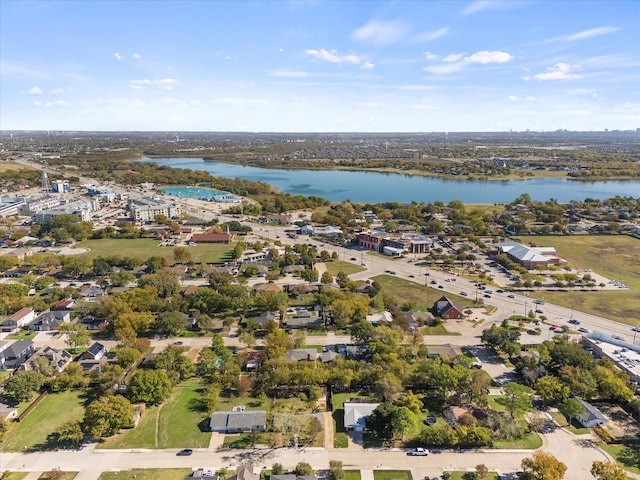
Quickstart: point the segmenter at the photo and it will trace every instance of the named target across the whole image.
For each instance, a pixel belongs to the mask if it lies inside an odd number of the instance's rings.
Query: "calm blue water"
[[[211,200],[215,196],[223,195],[226,193],[218,191],[199,187],[187,186],[181,186],[179,187],[171,187],[163,188],[162,192],[170,195],[179,197],[183,198],[204,199]]]
[[[601,199],[619,196],[640,197],[640,180],[584,182],[553,178],[541,178],[522,180],[494,181],[482,181],[452,180],[395,174],[371,172],[291,170],[257,168],[224,163],[206,162],[201,159],[179,158],[151,159],[144,157],[140,161],[154,162],[160,165],[206,171],[215,176],[265,182],[277,187],[280,191],[294,194],[318,196],[336,202],[348,199],[355,202],[427,202],[440,201],[447,203],[453,200],[459,200],[465,203],[509,203],[523,193],[528,193],[533,200],[544,201],[553,198],[562,203],[574,200],[583,200],[588,197]]]

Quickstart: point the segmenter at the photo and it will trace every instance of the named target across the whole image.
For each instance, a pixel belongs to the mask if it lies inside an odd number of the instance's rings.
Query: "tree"
[[[285,471],[283,465],[279,463],[275,463],[274,465],[273,463],[271,474],[274,475],[281,475],[285,473]]]
[[[44,377],[40,372],[32,371],[18,370],[8,378],[5,384],[4,389],[0,395],[3,400],[10,405],[14,406],[31,399],[34,394],[40,390],[44,382]]]
[[[512,418],[514,418],[515,413],[530,410],[532,405],[533,392],[531,388],[525,386],[514,382],[510,382],[505,386],[504,391],[507,401],[507,408]]]
[[[293,471],[294,474],[298,476],[313,476],[316,474],[315,473],[310,464],[306,462],[299,462],[296,466]]]
[[[619,462],[610,462],[594,461],[590,471],[593,476],[598,480],[625,480],[627,476],[623,467]]]
[[[140,287],[144,287],[148,285],[154,286],[156,288],[158,296],[162,298],[167,298],[172,296],[178,292],[180,288],[180,286],[177,275],[166,269],[162,269],[155,273],[144,275],[139,279],[138,283]]]
[[[139,361],[142,355],[140,351],[135,348],[131,347],[122,347],[115,349],[118,366],[119,364],[123,369],[127,370],[137,362]]]
[[[329,271],[326,271],[322,273],[321,280],[320,280],[322,284],[329,284],[333,283],[333,277]]]
[[[575,418],[585,412],[585,407],[578,401],[574,398],[569,398],[560,404],[558,408],[562,414],[569,419]]]
[[[59,427],[54,433],[58,443],[65,444],[69,444],[75,447],[79,446],[82,442],[84,435],[79,421],[68,421]]]
[[[400,435],[401,440],[403,443],[405,434],[414,434],[419,430],[420,424],[418,416],[407,407],[398,407],[393,413],[391,419],[391,424],[394,435]]]
[[[328,480],[344,480],[345,476],[345,473],[343,469],[343,462],[336,460],[329,460],[329,470],[327,476]]]
[[[133,426],[134,409],[129,400],[120,395],[104,396],[90,403],[85,410],[83,424],[85,433],[97,439],[113,435],[123,428]]]
[[[138,369],[129,382],[128,389],[130,398],[134,402],[144,402],[147,404],[160,404],[171,394],[172,388],[172,384],[166,372],[162,370],[150,370],[146,369],[142,370]]]
[[[59,325],[58,329],[60,333],[66,334],[65,343],[72,347],[75,353],[78,346],[85,346],[89,344],[91,338],[89,333],[83,324],[75,323],[70,324],[64,323]]]
[[[542,401],[546,406],[557,405],[565,401],[569,396],[570,392],[569,387],[562,383],[556,376],[547,375],[538,379],[535,385],[535,391],[540,397]]]
[[[489,471],[488,467],[484,464],[479,464],[475,466],[479,479],[484,479],[488,473]]]
[[[185,328],[187,324],[185,315],[179,311],[172,310],[159,313],[155,320],[154,330],[169,336],[176,336],[179,332]]]
[[[192,260],[191,254],[187,248],[183,247],[174,247],[173,252],[175,262],[182,264],[190,263]]]
[[[567,469],[566,465],[551,454],[541,451],[537,451],[533,453],[532,458],[526,458],[522,460],[521,465],[523,469],[528,475],[530,480],[562,480]]]

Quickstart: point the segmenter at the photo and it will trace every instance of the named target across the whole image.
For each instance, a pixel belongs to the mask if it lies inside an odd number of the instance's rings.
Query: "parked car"
[[[178,456],[188,456],[192,455],[193,451],[192,449],[182,449],[175,454]]]
[[[576,325],[579,325],[581,322],[579,320],[575,319],[570,319],[568,322],[568,323]]]
[[[415,449],[408,452],[407,451],[407,455],[414,456],[427,456],[429,453],[428,449],[427,449],[420,447],[416,447]]]
[[[578,331],[582,333],[590,333],[592,332],[588,329],[583,327],[579,327],[581,328],[578,328]]]

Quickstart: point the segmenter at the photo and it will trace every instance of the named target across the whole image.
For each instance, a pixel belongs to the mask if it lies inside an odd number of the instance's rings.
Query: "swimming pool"
[[[180,186],[176,187],[167,187],[162,189],[162,192],[169,195],[178,197],[205,200],[210,201],[217,197],[229,195],[227,193],[211,189],[201,187],[189,186]]]

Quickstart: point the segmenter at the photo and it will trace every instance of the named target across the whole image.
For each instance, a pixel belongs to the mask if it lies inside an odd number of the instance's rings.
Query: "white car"
[[[411,456],[426,456],[429,454],[429,450],[421,447],[418,447],[413,450],[409,451],[407,454]]]

